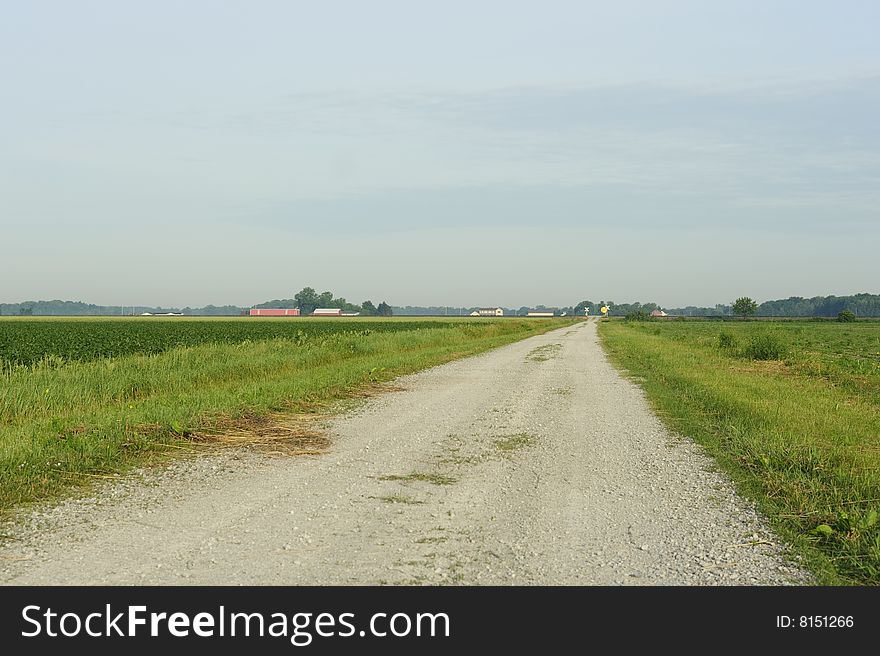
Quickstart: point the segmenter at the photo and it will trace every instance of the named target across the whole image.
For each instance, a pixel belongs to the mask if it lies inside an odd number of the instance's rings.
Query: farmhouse
[[[479,308],[471,313],[471,316],[504,316],[503,309],[499,307],[495,308]]]
[[[254,308],[249,311],[249,316],[300,316],[300,310],[297,308],[290,309],[270,308]]]

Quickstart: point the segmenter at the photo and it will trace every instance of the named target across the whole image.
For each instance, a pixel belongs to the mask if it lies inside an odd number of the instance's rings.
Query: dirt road
[[[333,446],[322,456],[270,457],[239,451],[187,460],[106,487],[98,494],[24,516],[0,548],[0,581],[10,584],[779,584],[809,582],[804,573],[781,558],[781,548],[764,523],[691,443],[668,433],[651,413],[639,388],[617,375],[598,345],[594,322],[556,331],[395,381],[404,389],[374,397],[358,409],[327,423]]]

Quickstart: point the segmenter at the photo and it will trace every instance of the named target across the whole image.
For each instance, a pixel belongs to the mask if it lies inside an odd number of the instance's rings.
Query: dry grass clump
[[[250,415],[233,418],[229,417],[215,418],[208,429],[191,432],[186,438],[194,442],[225,447],[253,447],[282,455],[318,455],[327,449],[330,444],[329,438],[315,427],[315,423],[326,416],[319,414],[303,414],[293,415],[274,414],[262,416]]]

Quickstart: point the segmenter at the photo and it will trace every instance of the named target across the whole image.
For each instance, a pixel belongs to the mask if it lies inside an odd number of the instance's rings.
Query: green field
[[[599,330],[610,358],[644,388],[657,411],[669,426],[701,443],[746,495],[752,498],[824,583],[879,584],[880,578],[880,335],[879,323],[794,322],[604,321]]]
[[[359,319],[354,317],[341,319],[278,318],[206,319],[172,318],[91,319],[11,319],[0,321],[0,366],[29,365],[45,359],[56,363],[71,360],[89,361],[104,358],[114,358],[135,354],[154,354],[180,347],[195,346],[206,343],[230,344],[271,339],[288,339],[302,342],[319,335],[327,336],[343,332],[367,335],[376,332],[430,329],[447,327],[449,322],[416,320]]]
[[[251,422],[271,415],[326,411],[329,403],[396,376],[483,351],[567,324],[572,320],[483,319],[473,320],[344,319],[328,320],[294,319],[184,320],[172,319],[60,320],[0,320],[0,354],[6,362],[0,369],[0,513],[24,502],[43,499],[180,450],[194,433],[222,430],[244,418]]]

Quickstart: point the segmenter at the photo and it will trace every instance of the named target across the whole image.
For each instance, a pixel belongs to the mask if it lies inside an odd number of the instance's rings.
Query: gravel
[[[730,482],[692,442],[668,432],[651,413],[641,390],[616,372],[600,349],[592,320],[396,380],[402,391],[389,391],[324,424],[333,446],[320,456],[280,457],[239,449],[179,460],[169,466],[139,472],[100,487],[90,496],[22,512],[2,529],[0,581],[6,584],[432,584],[769,585],[812,583],[750,504],[736,495]]]

